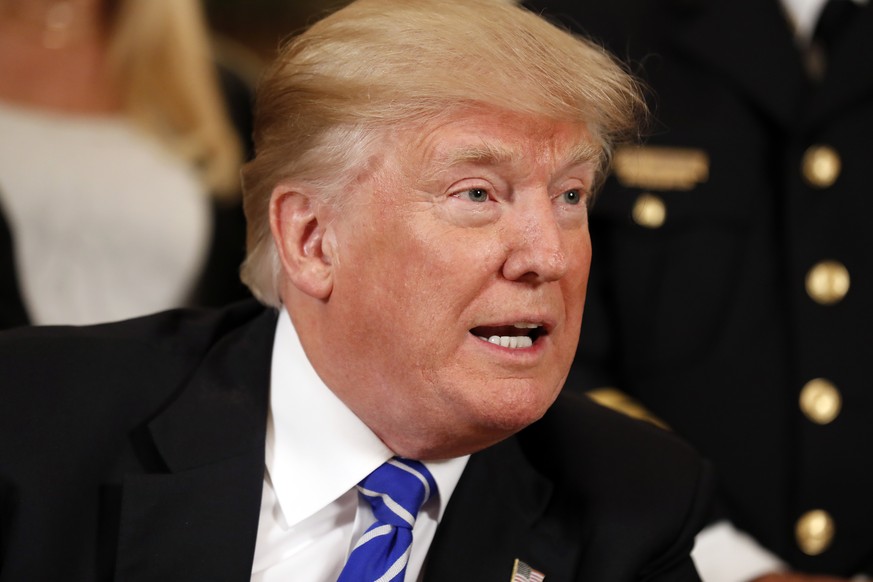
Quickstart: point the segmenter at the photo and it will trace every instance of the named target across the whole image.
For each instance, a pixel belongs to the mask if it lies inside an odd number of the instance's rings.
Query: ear
[[[317,299],[326,299],[330,296],[333,285],[333,247],[327,234],[329,227],[324,216],[319,216],[319,208],[324,208],[317,203],[313,195],[304,188],[298,188],[290,184],[280,184],[275,187],[272,193],[270,203],[270,222],[272,233],[284,272],[284,280],[288,281],[301,291]]]

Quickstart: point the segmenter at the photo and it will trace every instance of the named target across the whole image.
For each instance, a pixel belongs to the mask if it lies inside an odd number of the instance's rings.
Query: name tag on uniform
[[[615,153],[613,163],[613,172],[620,183],[624,186],[655,190],[672,190],[685,191],[690,190],[700,183],[707,181],[709,176],[709,157],[702,149],[653,146],[626,146],[618,149]]]

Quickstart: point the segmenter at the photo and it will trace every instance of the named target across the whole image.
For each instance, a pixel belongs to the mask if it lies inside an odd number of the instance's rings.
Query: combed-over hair
[[[645,107],[637,83],[601,48],[558,27],[508,0],[359,0],[320,21],[285,45],[262,81],[256,105],[254,139],[257,156],[243,170],[244,205],[248,224],[248,255],[243,267],[243,280],[261,301],[278,307],[279,260],[269,227],[269,202],[273,188],[283,180],[301,181],[314,187],[329,203],[342,203],[341,195],[387,131],[404,124],[423,123],[464,106],[481,105],[584,124],[602,151],[601,175],[615,143],[633,136]]]

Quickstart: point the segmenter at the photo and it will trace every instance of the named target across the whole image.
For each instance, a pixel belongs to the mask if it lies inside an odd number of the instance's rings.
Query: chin
[[[525,386],[522,390],[517,387],[509,392],[503,392],[504,397],[496,399],[496,402],[480,411],[482,423],[496,431],[504,432],[504,436],[512,434],[539,420],[553,403],[556,398],[560,388],[544,390],[541,385],[537,387]]]
[[[380,435],[383,441],[398,455],[424,460],[432,460],[456,457],[477,452],[501,441],[518,432],[541,418],[548,408],[548,404],[537,406],[518,406],[501,409],[493,407],[483,410],[468,409],[465,421],[442,426],[432,430],[411,434],[405,432],[398,438],[393,440]]]

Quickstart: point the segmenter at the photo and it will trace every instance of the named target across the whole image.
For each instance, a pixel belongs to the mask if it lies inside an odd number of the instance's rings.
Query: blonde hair
[[[248,224],[247,255],[242,271],[243,280],[262,302],[278,306],[279,261],[269,228],[269,202],[274,185],[286,179],[301,180],[313,185],[327,197],[342,190],[377,146],[383,132],[399,125],[424,122],[464,106],[477,104],[586,124],[596,145],[601,147],[604,172],[613,144],[632,135],[645,108],[637,83],[602,49],[563,30],[508,0],[359,0],[319,22],[286,45],[263,79],[257,98],[254,134],[256,157],[243,168],[244,205]]]
[[[114,10],[109,50],[110,66],[114,79],[121,91],[124,110],[133,120],[167,144],[172,151],[189,161],[196,167],[204,183],[218,196],[236,195],[239,191],[239,170],[242,160],[242,150],[239,138],[232,126],[221,94],[204,15],[199,0],[116,0]]]

